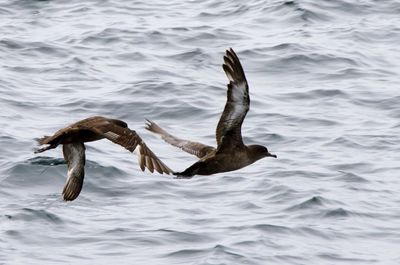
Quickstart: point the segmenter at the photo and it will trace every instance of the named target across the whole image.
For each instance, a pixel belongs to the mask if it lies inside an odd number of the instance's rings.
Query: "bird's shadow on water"
[[[55,194],[61,199],[60,191],[64,185],[66,179],[67,171],[66,162],[61,158],[55,158],[44,156],[37,156],[12,165],[5,172],[5,176],[1,181],[2,188],[1,192],[5,194],[12,194],[16,198],[26,199],[41,200],[38,196],[43,196],[47,197]],[[127,180],[131,179],[131,174],[113,166],[103,166],[95,162],[88,160],[85,167],[86,175],[83,190],[86,193],[94,193],[103,196],[120,195]],[[118,191],[111,192],[114,188]],[[109,176],[119,176],[115,178]]]
[[[59,166],[65,164],[64,160],[60,158],[42,157],[41,156],[28,159],[22,162],[15,163],[7,170],[6,174],[6,178],[2,180],[2,184],[6,185],[14,186],[18,186],[19,188],[41,186],[46,185],[46,183],[52,184],[51,178],[47,178],[54,175],[65,175],[61,172],[66,166]],[[43,175],[49,176],[44,178]]]
[[[54,166],[62,164],[66,164],[65,160],[61,158],[56,158],[44,156],[36,156],[38,157],[31,158],[26,161],[28,163],[32,165],[39,165],[50,166]]]

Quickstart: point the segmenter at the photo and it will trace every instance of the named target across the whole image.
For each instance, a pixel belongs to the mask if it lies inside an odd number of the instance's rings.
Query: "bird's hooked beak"
[[[277,155],[273,154],[272,154],[268,152],[267,156],[270,157],[278,158],[277,157]]]

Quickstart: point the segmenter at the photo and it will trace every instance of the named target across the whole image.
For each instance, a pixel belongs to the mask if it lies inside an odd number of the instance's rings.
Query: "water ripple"
[[[38,1],[14,0],[1,2],[0,53],[0,106],[0,205],[3,212],[0,218],[0,264],[86,263],[115,264],[315,264],[336,263],[397,264],[399,236],[398,183],[400,97],[398,91],[399,76],[400,4],[396,1],[313,1],[307,0],[241,1],[102,1]],[[137,157],[105,140],[87,144],[85,178],[81,195],[73,202],[63,202],[61,193],[68,171],[59,148],[39,155],[32,154],[36,139],[86,116],[101,115],[123,119],[142,136],[155,153],[173,169],[182,170],[198,159],[168,145],[144,129],[144,118],[150,118],[181,138],[215,145],[215,129],[225,104],[227,79],[221,67],[224,50],[233,47],[241,60],[249,86],[251,105],[243,125],[243,141],[248,144],[262,144],[278,155],[278,159],[264,159],[237,171],[182,180],[141,171],[137,164]]]

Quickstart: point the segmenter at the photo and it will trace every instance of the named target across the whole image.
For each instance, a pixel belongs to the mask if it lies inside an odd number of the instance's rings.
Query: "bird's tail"
[[[194,163],[194,164],[182,172],[174,172],[173,174],[179,178],[192,178],[194,175],[199,174],[199,170],[203,167],[204,167],[204,162],[202,161],[201,161]]]
[[[38,142],[39,145],[49,144],[51,136],[44,136],[40,138],[38,138],[34,139]]]
[[[37,141],[39,145],[49,145],[42,148],[34,149],[34,153],[40,153],[46,151],[50,149],[53,149],[57,147],[59,143],[59,142],[54,143],[54,137],[52,136],[45,136],[41,138],[36,138],[35,140]]]

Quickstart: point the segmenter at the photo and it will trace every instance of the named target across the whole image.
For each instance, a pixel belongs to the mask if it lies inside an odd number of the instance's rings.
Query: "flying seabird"
[[[249,109],[250,102],[248,86],[244,71],[238,58],[232,48],[227,50],[224,59],[223,69],[229,80],[226,104],[216,129],[217,148],[196,142],[193,142],[175,137],[164,130],[153,121],[147,120],[146,129],[160,135],[164,141],[200,158],[200,160],[182,172],[175,172],[174,174],[182,178],[189,178],[195,175],[208,175],[236,170],[249,165],[265,157],[278,157],[270,153],[267,148],[261,145],[244,145],[241,133],[241,127],[244,119]]]
[[[63,147],[63,155],[68,167],[68,177],[62,193],[64,200],[71,201],[77,198],[82,188],[84,176],[85,156],[85,147],[84,142],[96,141],[105,138],[125,148],[131,152],[138,148],[137,155],[138,153],[139,166],[143,172],[146,167],[152,174],[155,170],[161,174],[165,173],[169,174],[173,172],[149,149],[138,134],[133,130],[129,129],[127,124],[120,120],[97,116],[86,118],[57,131],[54,135],[45,137],[38,139],[39,145],[49,145],[35,151],[35,153],[40,153],[55,148],[62,143]]]

